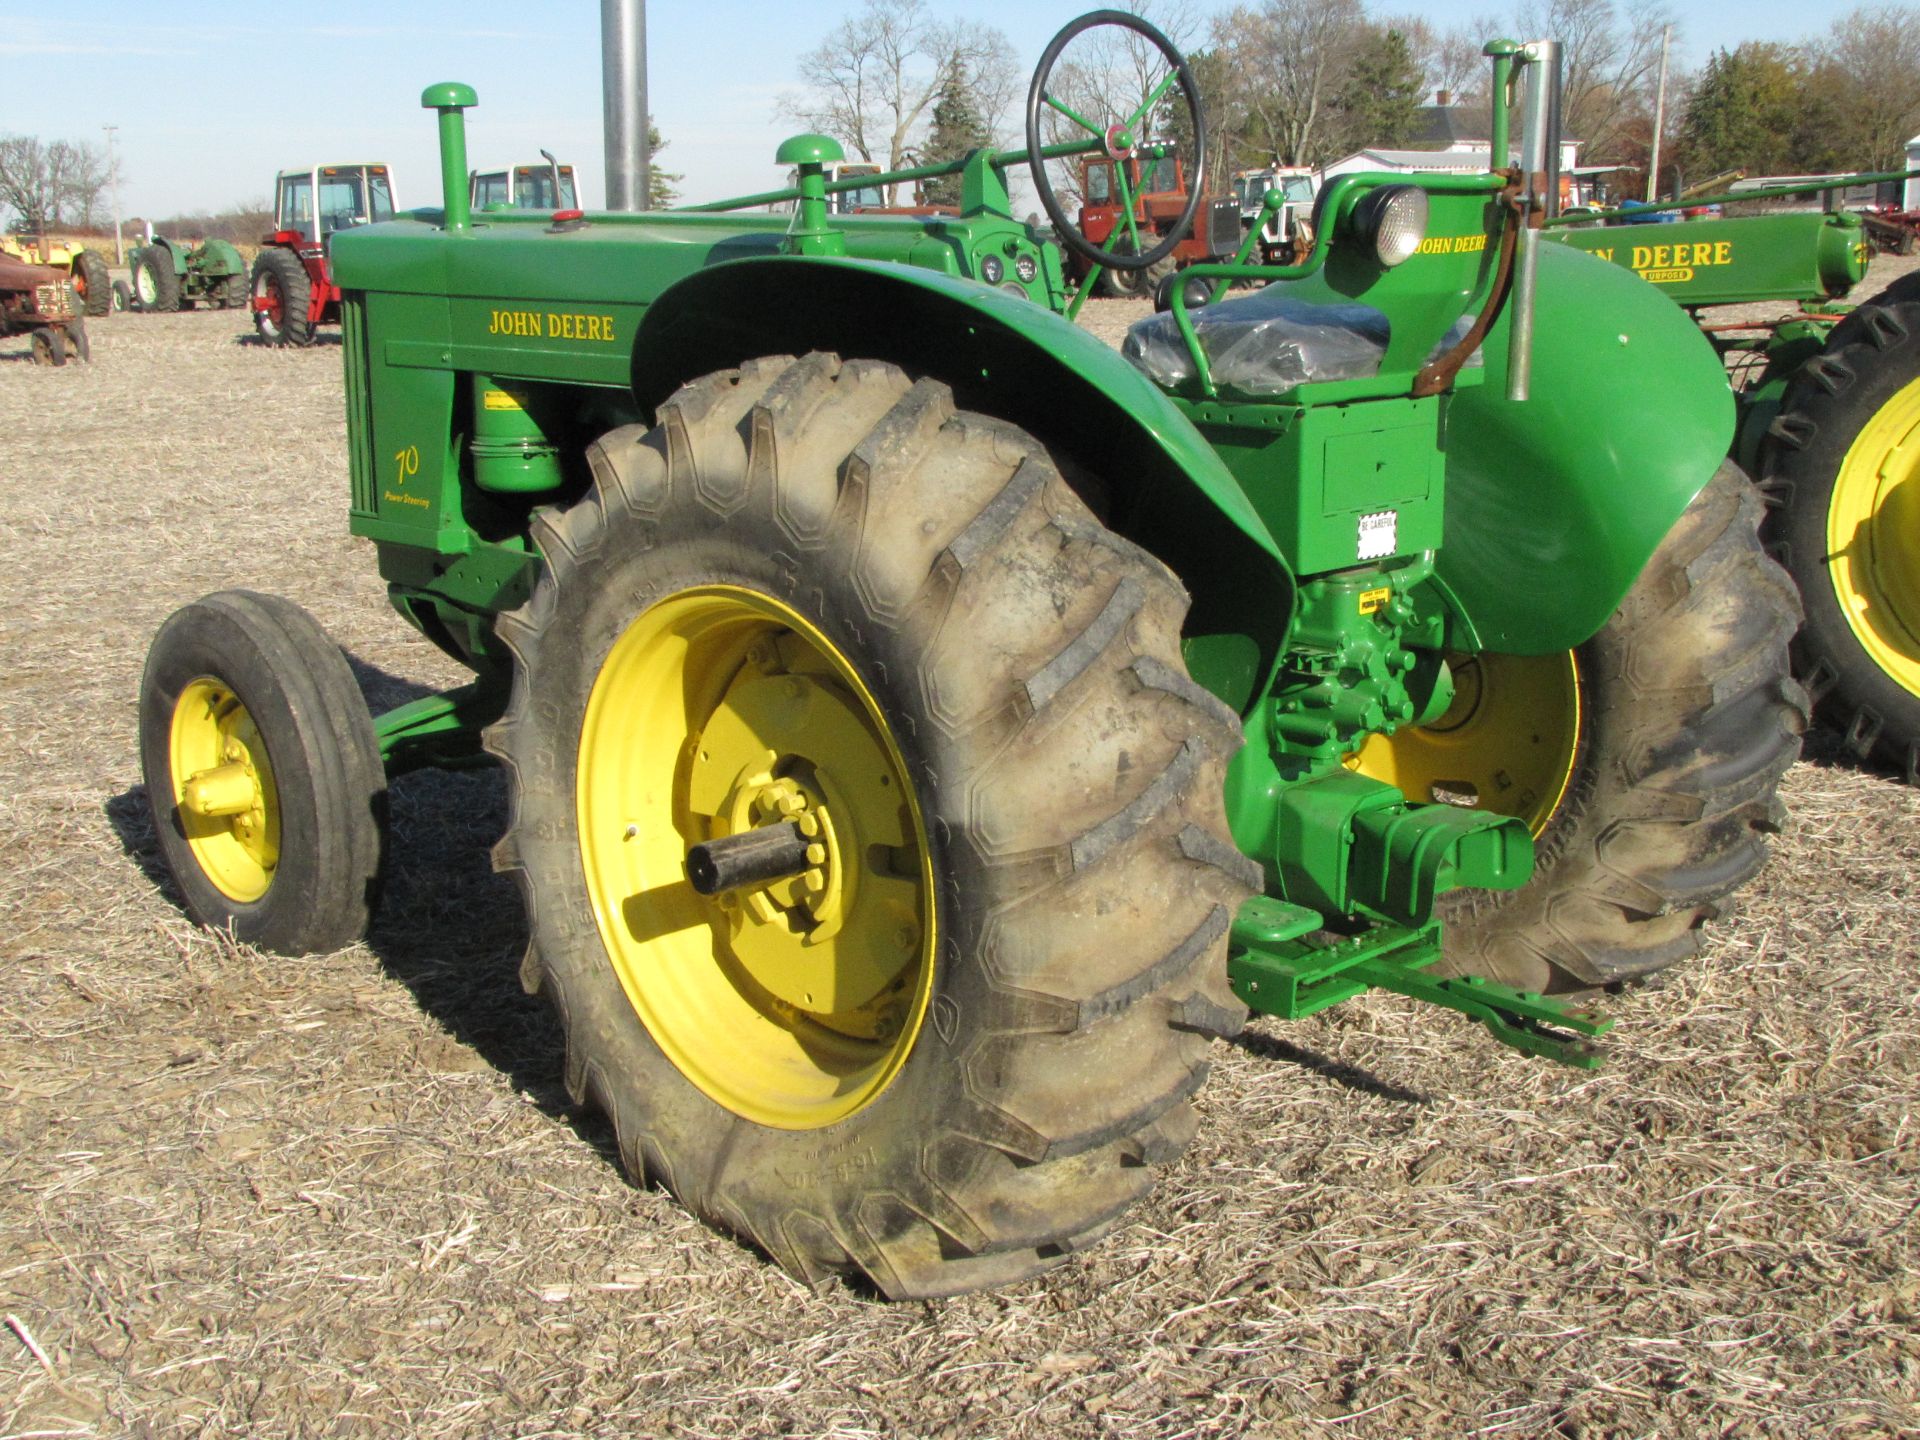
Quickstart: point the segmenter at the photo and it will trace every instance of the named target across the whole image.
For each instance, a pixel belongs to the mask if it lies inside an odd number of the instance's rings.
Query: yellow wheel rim
[[[229,899],[242,904],[259,900],[270,887],[278,860],[281,823],[273,775],[266,748],[253,719],[229,687],[212,677],[199,677],[185,686],[175,706],[170,731],[170,766],[176,811],[195,859],[211,883]]]
[[[1920,696],[1920,379],[1905,386],[1866,423],[1844,456],[1832,491],[1827,528],[1829,569],[1838,603],[1857,639],[1877,666],[1909,692]]]
[[[1564,799],[1578,755],[1583,714],[1582,687],[1573,651],[1538,658],[1489,653],[1454,658],[1451,665],[1456,694],[1447,712],[1429,725],[1372,737],[1345,762],[1353,769],[1399,788],[1411,801],[1448,803],[1486,809],[1524,821],[1537,838]]]
[[[915,791],[879,704],[842,652],[803,616],[766,595],[728,585],[679,591],[640,614],[613,645],[589,696],[578,752],[577,811],[584,876],[608,955],[629,1001],[661,1050],[705,1094],[737,1115],[777,1129],[811,1129],[838,1122],[872,1101],[900,1071],[920,1030],[932,988],[936,936],[932,863]],[[695,893],[685,873],[692,844],[791,819],[811,841],[806,873],[710,897]]]

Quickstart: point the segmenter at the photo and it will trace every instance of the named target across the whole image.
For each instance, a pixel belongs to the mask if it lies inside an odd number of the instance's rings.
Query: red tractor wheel
[[[251,286],[255,324],[261,339],[272,345],[310,345],[315,337],[310,312],[311,284],[303,264],[290,250],[274,245],[262,250],[254,263]]]

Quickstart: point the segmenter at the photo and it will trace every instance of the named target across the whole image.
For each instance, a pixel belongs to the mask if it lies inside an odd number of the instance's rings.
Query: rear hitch
[[[1455,1011],[1483,1024],[1497,1042],[1524,1053],[1588,1071],[1602,1067],[1605,1055],[1593,1041],[1612,1027],[1612,1020],[1570,1008],[1560,1000],[1473,977],[1439,979],[1423,972],[1441,958],[1441,924],[1436,920],[1415,928],[1380,924],[1354,935],[1328,935],[1318,912],[1260,895],[1243,904],[1233,926],[1228,972],[1231,988],[1249,1008],[1284,1019],[1300,1019],[1372,989],[1382,989]]]

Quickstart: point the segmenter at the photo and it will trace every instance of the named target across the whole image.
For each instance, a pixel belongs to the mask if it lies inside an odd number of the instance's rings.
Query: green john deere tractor
[[[494,862],[519,881],[532,932],[521,975],[562,1017],[569,1091],[610,1114],[624,1163],[805,1277],[856,1272],[892,1296],[947,1294],[1031,1275],[1101,1235],[1190,1139],[1211,1045],[1256,1011],[1296,1018],[1376,987],[1470,1016],[1517,1050],[1589,1066],[1605,1022],[1550,994],[1608,988],[1691,955],[1718,902],[1757,869],[1806,715],[1786,654],[1799,615],[1790,582],[1758,545],[1759,494],[1726,458],[1735,412],[1718,359],[1685,316],[1630,274],[1537,238],[1558,47],[1491,44],[1492,94],[1526,89],[1525,167],[1477,176],[1345,175],[1326,189],[1312,253],[1296,267],[1197,266],[1202,279],[1268,281],[1252,295],[1191,309],[1185,287],[1117,353],[1073,324],[1059,244],[1097,265],[1152,266],[1160,246],[1108,253],[1072,229],[1045,162],[1205,148],[1205,125],[1187,63],[1138,17],[1101,11],[1070,24],[1047,48],[1028,93],[1027,148],[898,175],[960,174],[959,216],[833,215],[832,140],[801,135],[779,149],[794,189],[678,213],[471,213],[460,84],[425,91],[440,123],[443,206],[338,235],[354,532],[374,540],[394,607],[477,678],[373,718],[338,648],[288,600],[228,590],[176,612],[153,642],[140,697],[143,763],[159,841],[193,917],[275,951],[327,950],[362,935],[379,885],[386,780],[411,766],[501,761],[513,804]],[[1157,47],[1166,73],[1137,114],[1079,116],[1086,138],[1040,145],[1052,76],[1086,32],[1117,24]],[[1002,171],[1030,164],[1051,229],[1015,220]]]
[[[1712,326],[1705,332],[1734,368],[1740,412],[1732,456],[1760,482],[1770,508],[1762,537],[1799,586],[1806,618],[1796,645],[1796,671],[1853,752],[1890,763],[1911,783],[1920,784],[1920,276],[1905,277],[1857,308],[1841,301],[1864,278],[1872,246],[1858,214],[1829,211],[1554,230],[1555,238],[1641,275],[1690,312],[1711,306],[1782,300],[1803,308],[1784,319]],[[1886,177],[1842,177],[1833,188]],[[1749,192],[1729,198],[1764,198],[1777,192]]]
[[[128,260],[132,283],[129,308],[144,312],[169,313],[205,305],[222,310],[248,305],[247,266],[238,249],[229,242],[215,238],[190,246],[153,234],[149,226],[142,244],[131,250]]]

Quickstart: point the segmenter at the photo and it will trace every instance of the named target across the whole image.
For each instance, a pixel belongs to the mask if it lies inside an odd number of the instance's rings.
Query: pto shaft
[[[685,866],[690,884],[698,894],[710,896],[741,887],[761,885],[804,872],[808,867],[808,841],[796,823],[784,822],[756,828],[695,845],[689,849]]]

